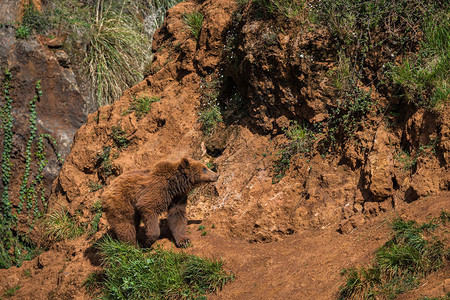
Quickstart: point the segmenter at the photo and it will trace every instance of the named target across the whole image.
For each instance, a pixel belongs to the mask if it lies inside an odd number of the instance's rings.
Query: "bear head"
[[[190,175],[191,184],[195,185],[207,182],[214,182],[218,180],[219,174],[211,170],[205,165],[199,162],[189,158],[184,157],[180,160],[178,168],[182,170]]]

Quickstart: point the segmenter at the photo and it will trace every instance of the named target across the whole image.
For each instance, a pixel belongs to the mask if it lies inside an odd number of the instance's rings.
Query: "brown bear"
[[[103,207],[112,230],[121,241],[137,244],[138,240],[137,236],[141,220],[144,224],[145,234],[144,246],[150,246],[160,237],[159,214],[168,211],[168,223],[177,247],[186,247],[190,242],[186,234],[187,220],[186,213],[187,195],[194,187],[202,183],[218,181],[218,174],[207,168],[204,164],[189,158],[183,157],[180,161],[176,162],[163,161],[158,163],[153,169],[136,170],[125,172],[112,181],[110,186],[103,194]]]

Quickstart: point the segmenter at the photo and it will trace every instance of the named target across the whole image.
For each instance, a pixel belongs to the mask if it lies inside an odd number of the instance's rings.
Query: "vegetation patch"
[[[50,243],[56,242],[77,237],[84,233],[84,228],[79,224],[74,216],[71,216],[66,208],[62,207],[62,208],[56,210],[49,214],[45,217],[43,222],[44,228],[44,240]]]
[[[234,276],[223,269],[223,260],[203,258],[181,252],[177,253],[169,250],[164,250],[159,247],[151,250],[138,248],[106,237],[97,246],[103,258],[104,276],[91,275],[85,283],[86,288],[91,290],[101,286],[106,299],[112,299],[197,299],[205,295],[219,290],[228,282],[233,280]]]
[[[129,145],[130,141],[129,141],[125,132],[121,127],[122,126],[118,125],[116,126],[112,126],[111,128],[111,132],[110,136],[112,139],[115,146],[119,149],[125,148]]]
[[[306,126],[300,125],[295,121],[292,121],[288,127],[283,129],[284,133],[288,140],[282,145],[280,150],[275,153],[276,159],[275,158],[274,168],[275,176],[273,179],[273,183],[277,183],[284,177],[286,172],[289,168],[292,157],[298,154],[308,155],[313,149],[313,144],[315,140],[315,136],[313,132],[309,130]]]
[[[208,80],[206,79],[202,79],[201,88],[202,92],[200,108],[199,117],[199,121],[202,125],[202,129],[205,134],[209,135],[213,133],[216,127],[222,120],[222,114],[221,109],[218,102],[218,98],[220,91],[221,81],[214,77],[213,77]]]
[[[153,103],[158,102],[162,99],[161,98],[156,96],[152,97],[142,96],[144,97],[134,98],[133,96],[133,100],[130,104],[129,108],[125,111],[124,110],[123,115],[128,114],[132,112],[135,112],[136,117],[139,121],[141,119],[150,112]]]
[[[193,37],[197,40],[199,39],[201,29],[204,17],[203,16],[201,12],[195,11],[194,12],[185,14],[183,16],[183,22],[186,24],[190,31]]]
[[[439,233],[449,229],[444,227],[448,213],[442,212],[440,218],[435,219],[427,223],[419,224],[414,221],[406,221],[399,218],[394,220],[391,225],[394,233],[393,238],[376,251],[376,257],[370,265],[357,268],[344,269],[342,273],[345,277],[346,283],[340,287],[340,299],[345,299],[362,298],[367,299],[384,298],[393,299],[398,295],[407,291],[417,286],[422,278],[431,272],[443,267],[447,263],[450,258],[450,253],[447,244],[439,237]]]
[[[257,4],[261,8],[265,11],[266,14],[276,17],[276,16],[280,15],[284,16],[289,19],[294,18],[300,16],[304,14],[306,5],[306,1],[302,0],[301,1],[297,0],[253,0],[253,3]]]
[[[25,149],[25,163],[20,185],[18,198],[16,203],[18,207],[14,208],[10,198],[11,197],[10,184],[12,172],[12,163],[11,158],[14,134],[13,130],[14,122],[12,115],[12,100],[10,96],[12,75],[9,71],[5,70],[3,79],[4,83],[2,105],[1,109],[2,151],[1,161],[2,175],[1,179],[3,187],[2,198],[0,206],[0,268],[8,268],[12,266],[20,266],[24,260],[28,260],[34,257],[40,250],[26,237],[26,233],[18,231],[17,226],[18,220],[25,220],[30,230],[32,230],[36,222],[47,210],[47,204],[43,182],[44,177],[43,172],[47,164],[47,155],[45,151],[48,143],[56,151],[57,145],[53,137],[48,134],[37,134],[36,119],[36,103],[42,95],[40,80],[35,84],[35,96],[29,101],[29,135]],[[37,167],[33,171],[31,167],[33,162]],[[62,162],[57,153],[58,162]]]
[[[94,3],[77,0],[59,0],[49,4],[50,18],[52,26],[70,33],[65,45],[66,50],[74,56],[76,61],[80,61],[83,72],[89,77],[93,87],[92,97],[96,99],[99,106],[112,103],[121,96],[123,91],[134,85],[143,79],[144,66],[151,61],[151,41],[153,34],[162,24],[166,10],[182,0],[131,1],[127,0],[114,1],[110,0],[99,0]]]
[[[431,108],[440,106],[450,100],[450,10],[447,9],[424,22],[424,38],[420,45],[420,51],[405,58],[401,64],[393,66],[390,73],[393,82],[401,86],[407,101],[416,105]]]

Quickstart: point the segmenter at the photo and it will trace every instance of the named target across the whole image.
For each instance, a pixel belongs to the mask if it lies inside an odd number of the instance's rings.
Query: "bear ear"
[[[181,168],[188,168],[190,164],[189,159],[186,157],[182,157],[184,158],[181,158],[179,166]]]

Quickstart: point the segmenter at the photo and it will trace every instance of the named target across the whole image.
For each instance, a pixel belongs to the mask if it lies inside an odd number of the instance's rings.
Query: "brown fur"
[[[168,211],[168,223],[177,247],[184,247],[190,242],[186,234],[187,219],[186,214],[187,195],[196,185],[206,182],[212,182],[217,180],[218,174],[210,170],[203,164],[197,161],[184,157],[178,162],[160,162],[152,169],[137,170],[126,172],[117,177],[103,194],[103,203],[104,211],[113,231],[121,241],[137,244],[137,235],[141,220],[143,221],[145,230],[145,246],[152,245],[160,236],[159,220],[159,214]]]

